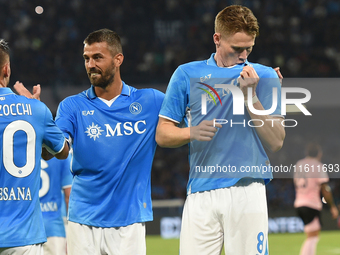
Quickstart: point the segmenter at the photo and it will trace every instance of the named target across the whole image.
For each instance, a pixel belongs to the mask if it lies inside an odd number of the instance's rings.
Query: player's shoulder
[[[182,64],[177,67],[172,76],[172,80],[181,81],[182,81],[192,78],[190,77],[195,77],[205,70],[206,67],[207,69],[207,60],[200,60],[198,61],[194,61]]]
[[[300,159],[299,159],[296,164],[297,165],[301,165],[306,164],[311,162],[309,158],[305,157]]]
[[[143,109],[148,109],[149,112],[157,111],[158,112],[163,102],[164,97],[165,97],[164,93],[156,89],[152,88],[141,88],[137,89],[131,86],[129,100],[134,103],[135,102],[139,103]]]
[[[21,103],[28,103],[32,105],[39,105],[37,106],[45,105],[44,103],[39,100],[31,98],[28,98],[24,96],[20,95],[13,95],[17,98],[15,100]]]
[[[276,72],[272,67],[266,66],[262,64],[257,63],[253,63],[249,62],[249,66],[252,66],[255,70],[260,78],[278,78],[278,76]]]
[[[207,65],[207,60],[197,60],[189,62],[179,65],[179,67],[184,68],[196,67],[198,66]]]
[[[40,101],[40,100],[29,98],[28,98],[24,96],[19,95],[15,95],[15,97],[18,97],[14,100],[17,102],[25,105],[28,104],[29,104],[32,109],[35,109],[34,112],[38,112],[36,111],[39,110],[39,112],[44,112],[45,110],[49,110],[45,103]]]
[[[165,96],[164,93],[157,89],[151,88],[140,88],[138,89],[130,86],[131,90],[131,96],[136,97],[143,97],[147,100],[152,100],[150,99],[159,100],[163,100],[164,96]]]
[[[208,66],[207,65],[207,60],[195,60],[197,61],[193,61],[179,65],[177,69],[183,70],[183,71],[187,72],[194,71],[196,69],[197,72],[197,69],[195,68],[200,68]]]

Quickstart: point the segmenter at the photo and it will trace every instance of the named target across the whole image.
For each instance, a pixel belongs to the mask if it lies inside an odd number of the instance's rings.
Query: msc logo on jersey
[[[93,115],[94,114],[94,110],[90,110],[92,111],[82,111],[82,115],[86,116],[89,115]]]
[[[142,107],[140,103],[136,102],[135,102],[131,104],[129,108],[129,109],[131,113],[136,115],[140,113],[142,111]]]
[[[145,133],[146,131],[146,121],[144,120],[140,120],[133,123],[134,122],[125,122],[123,123],[119,122],[113,127],[112,128],[110,124],[104,124],[104,125],[106,129],[106,133],[105,137],[123,136],[124,135],[128,136],[134,134],[134,133],[141,134]],[[89,137],[94,139],[95,140],[101,135],[104,130],[100,129],[102,128],[96,124],[96,126],[93,122],[88,128],[87,126],[87,131],[85,131]]]
[[[94,139],[95,141],[97,137],[98,139],[99,137],[104,130],[101,130],[101,126],[100,128],[97,124],[95,126],[93,122],[92,125],[89,126],[85,132],[89,137]]]

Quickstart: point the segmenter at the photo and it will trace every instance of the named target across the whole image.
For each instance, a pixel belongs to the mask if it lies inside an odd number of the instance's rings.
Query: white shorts
[[[125,227],[109,228],[94,227],[68,221],[67,242],[67,247],[68,255],[134,255],[146,255],[145,228],[145,223],[136,223]]]
[[[45,255],[65,255],[67,254],[66,249],[66,238],[64,237],[48,237],[47,240],[47,242],[43,244],[44,254]]]
[[[224,243],[226,254],[268,254],[268,219],[265,186],[262,180],[255,180],[248,178],[240,181],[234,186],[227,188],[195,193],[188,195],[184,207],[182,219],[182,225],[180,237],[180,255],[220,255]]]
[[[0,255],[43,255],[43,248],[42,244],[33,244],[35,245],[30,245],[17,247],[7,248],[0,248]]]

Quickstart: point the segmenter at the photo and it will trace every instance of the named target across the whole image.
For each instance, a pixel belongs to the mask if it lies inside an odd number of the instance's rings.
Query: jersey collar
[[[131,92],[130,86],[126,85],[124,81],[122,81],[122,90],[121,95],[130,96],[130,92]],[[94,87],[92,84],[91,86],[87,91],[86,93],[89,98],[92,99],[96,98],[97,97],[95,93]]]
[[[14,94],[14,93],[10,88],[6,87],[0,87],[0,95]]]
[[[215,54],[216,53],[212,53],[211,56],[207,61],[207,65],[211,66],[215,66],[218,67],[216,62],[214,58]],[[232,67],[240,65],[249,65],[248,59],[247,61],[246,59],[245,63],[239,64],[237,64],[233,66],[230,67]],[[230,68],[229,66],[228,68]]]

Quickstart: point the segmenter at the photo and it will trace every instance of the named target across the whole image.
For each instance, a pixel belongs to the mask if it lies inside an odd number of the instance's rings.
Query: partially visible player
[[[47,242],[43,244],[44,252],[45,255],[66,255],[66,236],[64,222],[62,213],[63,205],[64,203],[67,211],[72,181],[72,175],[70,171],[71,157],[70,156],[64,160],[59,160],[55,158],[46,161],[44,160],[41,161],[41,187],[39,193],[41,209],[43,214],[44,224],[47,237]]]
[[[0,160],[0,255],[7,255],[11,254],[20,255],[38,255],[43,254],[42,243],[46,241],[46,237],[39,200],[40,174],[40,164],[43,144],[47,150],[58,158],[63,159],[67,158],[69,149],[63,134],[55,124],[50,110],[41,102],[35,99],[30,99],[15,94],[8,86],[11,72],[9,50],[8,44],[4,40],[0,40]],[[40,89],[38,85],[34,90],[37,91]]]
[[[316,253],[316,249],[319,238],[319,233],[321,229],[321,218],[322,202],[320,196],[320,190],[330,208],[330,212],[335,220],[338,216],[338,210],[333,200],[330,186],[328,185],[329,179],[327,173],[323,171],[323,164],[321,163],[322,153],[321,147],[316,143],[309,143],[306,148],[306,158],[299,160],[296,164],[296,171],[294,175],[294,181],[296,196],[294,203],[294,207],[295,207],[299,217],[304,221],[304,231],[306,235],[306,239],[303,244],[300,251],[300,255],[313,255]]]
[[[272,174],[245,170],[271,166],[264,148],[276,152],[282,147],[285,136],[285,131],[281,124],[282,119],[280,105],[269,114],[261,115],[254,114],[251,108],[258,110],[270,109],[273,103],[273,94],[280,103],[281,89],[280,79],[282,77],[279,71],[247,60],[255,43],[255,39],[259,32],[259,26],[256,18],[250,10],[243,6],[233,5],[225,8],[217,14],[215,21],[215,31],[213,38],[216,50],[209,59],[183,64],[176,69],[170,80],[160,114],[156,135],[156,142],[163,147],[177,147],[190,143],[190,171],[187,189],[187,197],[184,207],[180,240],[180,255],[220,254],[224,243],[226,254],[267,254],[268,219],[265,189],[265,184],[272,178]],[[236,115],[232,112],[236,105],[245,113]],[[184,128],[178,126],[183,120],[188,127]],[[272,93],[276,90],[277,94]]]

